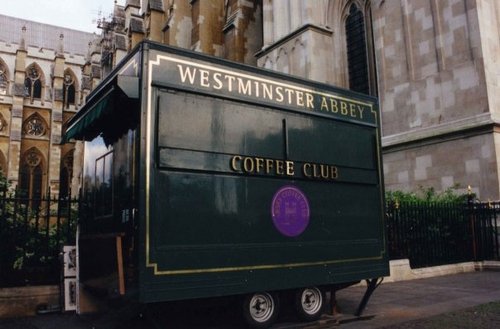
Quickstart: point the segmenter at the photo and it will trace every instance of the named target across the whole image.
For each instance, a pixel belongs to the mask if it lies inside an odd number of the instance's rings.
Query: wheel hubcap
[[[310,315],[314,315],[315,314],[321,309],[322,305],[322,295],[319,289],[317,288],[308,288],[303,290],[301,298],[301,304],[304,311],[306,313]]]
[[[250,303],[250,313],[253,319],[258,322],[264,322],[268,320],[272,317],[274,310],[274,303],[272,297],[266,293],[256,294],[251,298]]]

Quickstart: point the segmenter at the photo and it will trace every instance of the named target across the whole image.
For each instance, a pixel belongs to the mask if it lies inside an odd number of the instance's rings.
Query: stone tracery
[[[0,60],[0,95],[4,95],[7,94],[8,90],[8,84],[9,82],[8,78],[7,69],[5,65],[1,59]]]
[[[31,115],[25,122],[23,126],[23,133],[30,136],[37,137],[41,137],[45,135],[47,131],[47,126],[45,122],[41,116],[39,114],[35,113],[36,114]]]
[[[24,85],[25,89],[24,96],[30,98],[30,101],[32,104],[34,99],[42,99],[42,95],[43,83],[42,84],[43,77],[40,68],[33,62],[26,70],[26,76]]]

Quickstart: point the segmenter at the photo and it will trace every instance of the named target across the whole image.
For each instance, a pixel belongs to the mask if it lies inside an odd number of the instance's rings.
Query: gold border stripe
[[[270,82],[274,84],[288,87],[324,96],[336,98],[359,104],[365,105],[369,107],[374,115],[376,124],[378,124],[377,111],[373,109],[373,104],[354,100],[326,93],[319,92],[314,90],[265,79],[250,75],[239,73],[192,62],[168,56],[156,54],[156,60],[150,60],[148,64],[148,80],[147,107],[146,140],[146,207],[145,211],[146,221],[146,267],[154,268],[154,275],[173,275],[228,272],[288,268],[296,268],[310,266],[314,266],[329,265],[344,262],[351,262],[377,260],[382,259],[385,252],[385,245],[379,256],[349,259],[323,261],[299,263],[279,264],[246,266],[234,267],[212,268],[198,269],[158,270],[158,263],[150,261],[150,212],[149,207],[150,203],[151,155],[151,128],[152,110],[151,106],[152,96],[152,77],[153,65],[160,65],[161,60],[171,61],[210,69],[243,77],[260,81]],[[379,147],[378,136],[377,138],[377,149]],[[375,130],[378,134],[378,125]]]
[[[353,103],[367,106],[373,111],[373,103],[360,101],[333,94],[322,92],[312,89],[306,88],[299,86],[285,83],[274,80],[267,79],[252,75],[248,74],[241,73],[236,71],[232,71],[208,65],[197,63],[191,62],[193,61],[184,60],[174,57],[163,55],[157,55],[156,65],[159,65],[160,60],[165,60],[173,62],[180,63],[192,66],[196,66],[202,68],[238,76],[257,81],[271,83],[275,85],[281,86],[310,93],[327,97],[335,98],[339,99]]]

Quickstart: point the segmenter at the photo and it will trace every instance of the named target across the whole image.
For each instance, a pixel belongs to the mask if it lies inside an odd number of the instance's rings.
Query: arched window
[[[42,88],[41,75],[38,68],[33,64],[26,69],[25,89],[25,96],[30,98],[30,100],[32,103],[34,99],[42,99]]]
[[[8,91],[8,82],[9,84],[8,78],[6,65],[3,63],[1,59],[0,60],[0,95],[6,95]]]
[[[0,133],[5,133],[7,130],[7,123],[2,114],[0,112]]]
[[[362,12],[354,2],[349,9],[349,13],[345,22],[345,27],[347,51],[348,70],[349,80],[349,89],[367,94],[370,94],[370,87],[366,37],[365,20]]]
[[[76,93],[75,84],[75,80],[71,71],[67,69],[64,74],[64,78],[63,95],[64,108],[68,109],[70,105],[74,105],[75,103],[75,91]]]
[[[70,191],[71,181],[73,170],[73,165],[74,149],[66,153],[63,157],[61,162],[60,177],[60,198],[65,198],[70,196]]]
[[[26,198],[26,203],[36,209],[41,203],[42,191],[43,167],[43,157],[39,151],[35,148],[31,148],[24,154],[20,169],[19,186],[21,191]]]

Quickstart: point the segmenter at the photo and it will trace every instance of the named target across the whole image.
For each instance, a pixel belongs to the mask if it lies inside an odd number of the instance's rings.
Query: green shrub
[[[20,270],[30,266],[40,266],[57,263],[61,246],[70,240],[74,240],[76,229],[77,205],[73,203],[61,213],[58,225],[54,219],[58,214],[57,208],[52,209],[55,199],[48,202],[50,208],[41,210],[33,209],[15,198],[16,193],[10,189],[10,184],[0,171],[0,265],[16,270]],[[66,216],[68,212],[73,220],[69,221]],[[44,200],[43,205],[47,206]]]
[[[455,185],[454,187],[444,190],[446,191],[438,192],[432,187],[425,188],[420,186],[417,191],[413,192],[393,191],[386,191],[385,195],[386,197],[386,201],[390,203],[432,203],[436,202],[455,203],[462,203],[466,202],[470,196],[474,198],[474,194],[464,193],[458,193],[459,185]]]

